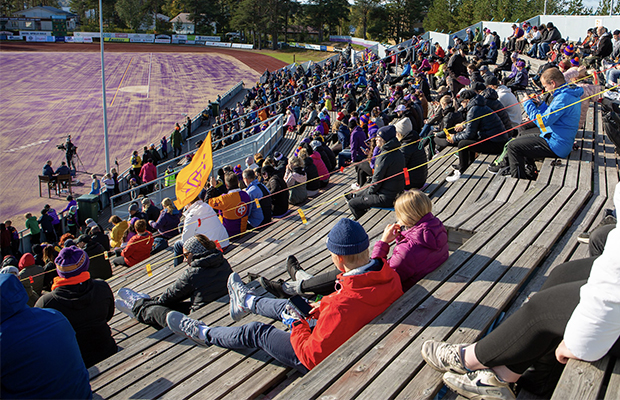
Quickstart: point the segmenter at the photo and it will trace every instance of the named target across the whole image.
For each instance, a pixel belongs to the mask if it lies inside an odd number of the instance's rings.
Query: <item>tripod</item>
[[[76,150],[75,155],[78,160],[78,165],[82,166],[83,172],[88,172],[85,169],[84,165],[80,158]],[[73,156],[71,162],[73,165],[75,170],[77,171],[77,168],[75,168],[75,163],[73,161]]]

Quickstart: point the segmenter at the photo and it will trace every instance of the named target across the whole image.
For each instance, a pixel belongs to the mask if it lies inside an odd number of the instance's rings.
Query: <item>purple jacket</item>
[[[179,234],[178,230],[178,226],[180,222],[180,212],[176,211],[172,214],[168,213],[166,209],[161,210],[159,218],[155,221],[150,221],[150,225],[159,232],[164,239],[170,239],[175,236]]]
[[[362,128],[357,125],[351,132],[350,140],[351,158],[352,162],[362,159],[364,156],[362,149],[368,149],[365,143],[366,135]]]
[[[392,256],[388,261],[389,266],[399,274],[405,292],[425,276],[436,269],[448,259],[449,253],[447,232],[441,221],[432,214],[428,213],[420,219],[416,225],[400,234],[396,239],[396,243]],[[375,243],[371,258],[386,258],[390,249],[390,245],[380,240]]]

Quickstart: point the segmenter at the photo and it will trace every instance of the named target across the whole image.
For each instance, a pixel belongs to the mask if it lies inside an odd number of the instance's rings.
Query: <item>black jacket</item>
[[[482,92],[482,96],[485,98],[486,104],[492,110],[496,112],[503,124],[505,129],[512,129],[512,123],[509,115],[503,104],[499,100],[498,94],[493,88],[487,88]]]
[[[497,48],[491,48],[486,56],[485,61],[495,64],[497,63],[498,53],[498,52]]]
[[[559,31],[558,31],[556,27],[552,27],[551,29],[547,29],[547,37],[541,40],[544,43],[550,43],[553,41],[557,41],[561,39],[561,35]]]
[[[107,322],[111,319],[114,313],[114,297],[111,289],[105,281],[90,279],[82,283],[74,285],[61,286],[39,298],[35,306],[42,308],[50,308],[58,310],[68,319],[76,333],[77,341],[85,364],[88,368],[116,353],[117,347]]]
[[[451,134],[455,132],[449,130],[459,123],[463,122],[463,116],[461,112],[455,111],[453,106],[447,106],[443,111],[443,117],[441,122],[439,125],[441,132],[444,129],[448,129]]]
[[[277,164],[276,164],[275,168],[277,175],[281,177],[283,180],[286,172],[286,168],[288,164],[288,160],[284,155],[280,160],[276,161]]]
[[[54,231],[54,228],[52,223],[53,221],[52,217],[47,214],[44,214],[39,217],[38,222],[40,225],[42,230],[45,231]]]
[[[328,170],[332,171],[337,169],[337,162],[336,157],[334,153],[331,149],[330,147],[325,144],[322,144],[321,148],[318,150],[322,151],[322,156],[324,152],[328,159],[332,167],[332,168]]]
[[[422,166],[409,171],[410,184],[403,187],[407,190],[413,188],[421,188],[426,182],[428,172],[426,152],[418,146],[415,142],[419,140],[419,133],[412,129],[409,133],[405,134],[401,140],[400,139],[401,146],[400,150],[404,156],[405,166],[409,169],[425,164]]]
[[[193,259],[191,263],[172,285],[168,287],[162,295],[157,300],[163,306],[170,307],[185,300],[190,299],[192,304],[191,309],[195,310],[219,298],[228,294],[227,285],[227,280],[229,276],[233,271],[230,265],[223,255],[221,251],[216,249],[208,251],[203,257],[197,259]]]
[[[105,251],[109,251],[110,249],[110,241],[109,237],[98,228],[93,228],[90,233],[89,235],[91,238],[91,242],[96,242],[100,244]]]
[[[325,165],[328,171],[332,171],[334,169],[334,165],[327,155],[327,154],[325,150],[323,146],[319,147],[315,150],[313,151],[317,151],[320,155],[321,159]]]
[[[104,280],[110,278],[112,275],[112,271],[110,261],[106,260],[103,254],[105,250],[102,245],[98,242],[91,239],[84,249],[89,257],[89,271],[92,279],[102,279]]]
[[[147,218],[147,223],[150,221],[156,221],[159,217],[161,209],[152,204],[146,209],[145,213],[148,219]]]
[[[318,178],[319,176],[317,168],[313,161],[311,157],[304,158],[304,170],[306,173],[307,178],[306,187],[307,191],[314,191],[320,189],[320,181]]]
[[[500,118],[486,105],[486,101],[481,95],[477,95],[467,103],[467,115],[466,120],[471,122],[467,123],[464,130],[455,134],[454,138],[456,142],[463,140],[481,140],[493,136],[505,130]],[[508,139],[507,133],[489,140],[495,142],[506,142]],[[479,118],[485,115],[487,115],[483,118]]]
[[[596,49],[592,55],[597,56],[603,58],[607,57],[611,54],[613,50],[613,46],[610,33],[606,31],[600,38]]]
[[[285,181],[278,174],[274,174],[274,175],[270,177],[266,184],[267,189],[272,193],[272,216],[280,216],[284,214],[288,211],[288,205],[289,193],[287,185]]]
[[[395,200],[397,195],[404,191],[405,183],[403,173],[405,166],[405,157],[401,151],[389,151],[400,148],[400,142],[395,137],[383,145],[381,154],[376,159],[375,167],[372,179],[372,183],[379,182],[370,186],[367,193],[381,195],[388,199]],[[394,177],[383,181],[382,180],[390,176]]]

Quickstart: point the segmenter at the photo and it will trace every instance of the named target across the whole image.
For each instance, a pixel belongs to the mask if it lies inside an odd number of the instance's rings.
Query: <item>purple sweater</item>
[[[432,214],[428,213],[420,219],[416,225],[400,234],[396,239],[396,243],[392,256],[388,261],[389,266],[399,274],[405,292],[416,284],[422,278],[439,267],[449,257],[447,232],[441,221]],[[375,243],[371,258],[386,258],[390,249],[390,245],[380,240]]]
[[[361,127],[357,126],[351,131],[350,140],[351,158],[352,162],[363,158],[364,154],[362,149],[367,149],[365,142],[366,138],[366,134]]]

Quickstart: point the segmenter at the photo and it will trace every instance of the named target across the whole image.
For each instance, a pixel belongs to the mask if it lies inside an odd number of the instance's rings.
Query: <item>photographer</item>
[[[65,144],[59,145],[56,147],[60,150],[64,150],[67,164],[67,166],[71,167],[72,165],[74,170],[77,170],[75,163],[73,161],[73,157],[77,152],[77,148],[71,141],[71,136],[69,135],[66,140]]]

